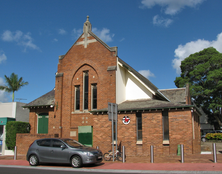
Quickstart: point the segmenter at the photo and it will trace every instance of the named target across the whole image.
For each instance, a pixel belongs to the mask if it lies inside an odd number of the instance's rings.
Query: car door
[[[51,139],[43,139],[38,141],[37,140],[38,148],[35,150],[37,151],[39,155],[38,154],[40,162],[50,162],[50,155],[51,143]]]
[[[67,163],[71,162],[69,160],[69,150],[65,144],[60,140],[58,139],[52,139],[52,146],[50,150],[50,157],[53,159],[50,159],[54,162],[59,163]],[[63,147],[63,148],[61,147],[62,145]]]

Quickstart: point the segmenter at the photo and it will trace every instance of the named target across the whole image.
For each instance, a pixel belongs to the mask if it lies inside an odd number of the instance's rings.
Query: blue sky
[[[211,46],[215,47],[219,52],[222,52],[222,13],[221,9],[222,5],[222,0],[112,0],[18,0],[0,0],[0,85],[5,85],[4,75],[9,76],[14,72],[25,81],[29,82],[29,85],[23,87],[17,92],[15,92],[15,101],[28,103],[32,101],[53,89],[55,85],[55,74],[57,70],[58,57],[65,54],[74,43],[83,30],[83,25],[86,20],[87,14],[92,25],[92,31],[105,42],[110,46],[118,46],[118,56],[149,79],[152,83],[160,89],[176,88],[174,81],[176,77],[180,75],[180,62],[191,54],[199,51]],[[0,102],[11,102],[11,95],[4,91],[0,91]]]

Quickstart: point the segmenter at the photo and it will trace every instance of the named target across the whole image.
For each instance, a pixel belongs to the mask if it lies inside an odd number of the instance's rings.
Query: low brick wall
[[[29,147],[34,140],[44,138],[52,138],[53,136],[54,135],[46,134],[38,134],[22,133],[18,133],[20,134],[16,134],[16,140],[17,154],[16,154],[19,159],[26,159],[26,155]]]

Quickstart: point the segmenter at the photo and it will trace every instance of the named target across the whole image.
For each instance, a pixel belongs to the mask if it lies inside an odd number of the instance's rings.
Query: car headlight
[[[90,156],[94,156],[93,153],[89,152],[83,152],[84,155]]]

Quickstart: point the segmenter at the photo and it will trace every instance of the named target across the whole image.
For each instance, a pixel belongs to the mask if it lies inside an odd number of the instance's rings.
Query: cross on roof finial
[[[87,21],[89,21],[89,16],[87,14]]]

